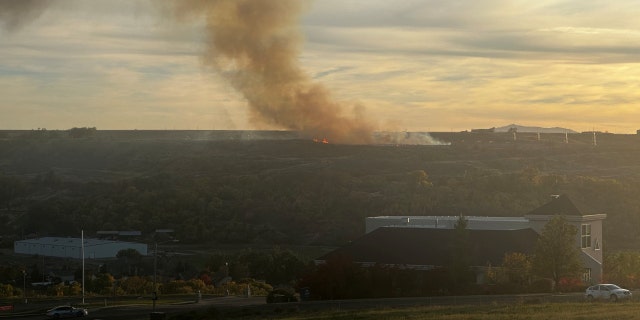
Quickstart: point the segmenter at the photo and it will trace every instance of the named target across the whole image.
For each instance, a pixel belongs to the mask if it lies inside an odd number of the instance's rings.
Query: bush
[[[586,289],[586,287],[582,281],[580,280],[582,279],[574,278],[561,278],[558,283],[556,290],[556,291],[563,292],[574,292],[581,291]]]

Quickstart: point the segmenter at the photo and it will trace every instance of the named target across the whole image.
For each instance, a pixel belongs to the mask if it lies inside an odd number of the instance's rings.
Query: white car
[[[631,299],[632,293],[628,290],[620,287],[614,284],[597,284],[599,285],[594,285],[586,289],[585,294],[585,298],[590,301],[595,300],[603,300],[607,299],[612,301],[616,301],[620,299],[624,299],[626,300]]]
[[[70,306],[59,306],[54,308],[47,311],[46,315],[50,318],[58,319],[62,318],[79,317],[83,317],[88,315],[88,311],[83,308],[77,308]]]

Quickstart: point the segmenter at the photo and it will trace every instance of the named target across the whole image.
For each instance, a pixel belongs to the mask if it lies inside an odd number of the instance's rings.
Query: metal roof
[[[61,237],[41,237],[43,238],[38,238],[21,240],[15,241],[18,242],[39,245],[61,245],[66,246],[81,247],[81,238]],[[111,244],[116,243],[129,243],[127,242],[108,240],[89,238],[84,238],[84,246],[94,246]]]

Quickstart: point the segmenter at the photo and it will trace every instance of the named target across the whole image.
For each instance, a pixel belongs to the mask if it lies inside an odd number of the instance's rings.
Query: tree
[[[124,292],[128,294],[136,294],[145,293],[145,287],[149,287],[150,281],[145,278],[137,276],[132,276],[130,277],[124,278],[120,281],[120,285]],[[151,289],[147,292],[151,292]]]
[[[467,230],[468,220],[461,214],[455,224],[454,229],[454,236],[451,253],[451,257],[450,272],[453,289],[459,289],[470,282],[471,278],[470,261],[470,253],[471,253]]]
[[[21,180],[16,177],[4,175],[4,174],[0,172],[0,205],[2,205],[9,211],[13,210],[12,206],[15,200],[23,196],[27,191],[25,183]]]
[[[101,294],[108,294],[113,291],[113,287],[115,282],[115,278],[111,274],[107,273],[97,273],[91,283],[92,286],[91,291]]]
[[[14,294],[14,288],[12,285],[8,284],[0,284],[0,297],[7,298],[12,297]]]
[[[124,265],[129,275],[133,274],[137,274],[137,272],[131,272],[131,265],[137,267],[142,260],[142,255],[136,250],[132,248],[127,249],[119,250],[116,256]]]
[[[533,263],[533,267],[535,274],[541,277],[552,279],[554,286],[558,284],[561,278],[576,278],[580,273],[582,266],[580,259],[580,250],[576,244],[576,236],[578,231],[576,227],[568,223],[563,216],[554,216],[545,226],[537,243]]]
[[[640,283],[640,253],[629,251],[622,251],[620,252],[612,253],[606,256],[604,260],[604,272],[607,282],[615,283],[624,287],[628,287],[637,288]]]
[[[531,274],[531,262],[530,258],[526,255],[522,253],[516,252],[512,252],[510,253],[506,253],[503,259],[502,263],[502,267],[504,271],[505,275],[510,283],[516,284],[522,286],[527,285],[529,282]]]
[[[423,170],[418,170],[407,173],[407,190],[406,195],[408,198],[408,210],[407,214],[424,215],[426,210],[431,206],[430,192],[433,185],[428,179],[428,174]]]
[[[119,251],[115,256],[119,259],[123,259],[123,258],[127,259],[138,260],[142,258],[142,256],[137,250],[132,248],[127,248],[129,249],[123,249]]]
[[[97,130],[96,127],[80,127],[82,128],[77,127],[73,127],[73,128],[67,130],[68,133],[71,138],[80,138],[92,136],[96,133]]]

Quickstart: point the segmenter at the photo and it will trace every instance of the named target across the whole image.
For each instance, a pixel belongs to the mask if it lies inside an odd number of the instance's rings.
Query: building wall
[[[56,257],[65,257],[77,259],[82,259],[82,250],[81,239],[77,238],[67,238],[48,237],[44,238],[14,241],[14,252],[19,254],[38,255]],[[147,255],[147,245],[141,243],[110,241],[91,239],[85,239],[84,252],[84,256],[89,259],[96,258],[114,258],[120,250],[129,249],[134,249],[143,255]]]
[[[578,232],[575,242],[576,246],[581,249],[583,266],[591,270],[591,282],[602,282],[603,268],[603,240],[602,224],[607,214],[595,214],[582,216],[565,216],[566,220],[577,228]],[[468,229],[481,230],[509,230],[530,228],[540,234],[548,222],[552,219],[555,215],[528,215],[524,217],[465,217],[468,222]],[[380,227],[412,227],[453,229],[458,217],[452,216],[380,216],[366,218],[365,222],[366,232],[368,233]],[[582,248],[582,239],[581,228],[583,224],[589,224],[591,228],[591,247]]]
[[[565,216],[567,222],[576,227],[578,231],[576,236],[575,243],[576,247],[581,248],[583,265],[586,268],[591,269],[591,282],[598,282],[602,281],[603,273],[603,250],[602,245],[603,234],[602,227],[603,221],[606,217],[606,214],[593,214],[595,215],[575,216]],[[554,217],[553,215],[537,215],[535,216],[526,216],[531,222],[532,229],[540,234],[546,223]],[[582,248],[582,236],[581,229],[583,224],[587,224],[591,226],[591,246],[586,248]]]

